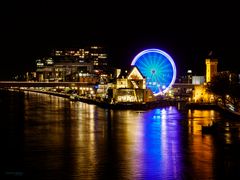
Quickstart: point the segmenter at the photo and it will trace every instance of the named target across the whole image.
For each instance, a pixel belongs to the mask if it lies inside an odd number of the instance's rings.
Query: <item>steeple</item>
[[[218,59],[214,58],[214,55],[212,50],[211,50],[208,55],[209,56],[205,59],[206,67],[206,82],[210,82],[213,76],[217,74],[217,71]]]

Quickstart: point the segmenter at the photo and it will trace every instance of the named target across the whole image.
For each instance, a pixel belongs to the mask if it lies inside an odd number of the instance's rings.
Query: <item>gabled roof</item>
[[[129,79],[140,80],[145,79],[145,78],[136,66],[135,65],[129,74],[128,73],[127,79]]]

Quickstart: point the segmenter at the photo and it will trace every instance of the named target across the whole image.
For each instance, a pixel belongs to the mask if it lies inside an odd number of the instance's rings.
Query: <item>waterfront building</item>
[[[108,70],[107,69],[108,61],[108,57],[105,49],[101,46],[88,46],[90,47],[80,48],[70,48],[58,49],[54,49],[52,53],[53,59],[55,59],[57,61],[62,61],[69,60],[73,62],[85,63],[89,63],[94,67],[91,69],[98,73],[100,70],[100,72]]]
[[[205,77],[206,83],[204,83],[204,78],[203,76],[199,76],[193,77],[194,90],[193,91],[191,100],[194,102],[209,103],[214,102],[216,99],[213,94],[209,93],[207,90],[207,83],[210,83],[213,77],[218,73],[217,68],[218,63],[218,59],[215,59],[211,57],[206,59],[205,58],[206,70],[206,79]]]
[[[212,77],[217,74],[217,71],[218,59],[207,58],[205,61],[206,65],[206,82],[208,82],[206,83],[211,82]]]
[[[217,75],[217,70],[218,60],[211,57],[208,57],[205,61],[206,65],[206,69],[205,76],[195,76],[197,75],[192,76],[192,72],[190,71],[187,72],[187,75],[181,77],[180,82],[177,86],[176,84],[173,89],[172,89],[174,93],[173,93],[175,98],[183,100],[187,100],[187,99],[192,102],[200,102],[209,103],[214,102],[216,98],[215,98],[213,94],[212,94],[207,91],[207,83],[210,83],[213,76]],[[189,82],[193,86],[188,86]]]
[[[36,80],[41,82],[46,81],[54,81],[54,66],[53,68],[54,63],[53,59],[50,57],[46,58],[45,56],[43,59],[37,59],[36,62]]]
[[[138,69],[137,67],[133,67],[131,71],[121,71],[116,78],[115,83],[109,83],[109,85],[105,87],[106,94],[107,98],[114,102],[114,103],[135,102],[140,103],[154,101],[156,100],[156,98],[153,94],[151,90],[146,87],[146,79],[141,73]]]
[[[208,92],[207,89],[206,84],[201,84],[203,85],[195,85],[194,88],[192,97],[192,101],[196,103],[211,103],[215,101],[215,98],[213,94]]]
[[[97,83],[99,80],[99,76],[103,74],[108,74],[107,67],[107,54],[103,47],[97,46],[91,46],[84,48],[74,48],[54,49],[52,52],[51,57],[36,60],[36,73],[37,73],[36,77],[37,81],[44,82],[54,81],[56,82],[61,81],[66,82],[64,81],[82,82]]]
[[[78,62],[64,61],[60,61],[62,62],[56,62],[54,65],[54,70],[55,80],[58,81],[69,81],[76,82],[74,81],[81,82],[86,82],[86,78],[92,77],[92,78],[96,76],[93,74],[92,73],[92,65],[86,62],[82,63]]]

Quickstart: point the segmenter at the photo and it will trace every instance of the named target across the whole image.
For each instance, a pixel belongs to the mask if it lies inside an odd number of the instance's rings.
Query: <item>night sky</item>
[[[173,58],[176,63],[178,75],[184,74],[188,69],[192,69],[194,74],[199,75],[204,75],[205,65],[204,61],[211,50],[214,56],[219,59],[219,70],[229,70],[240,71],[240,60],[239,56],[240,48],[240,30],[239,26],[240,18],[240,12],[237,8],[237,4],[224,4],[220,2],[214,3],[199,3],[194,1],[192,4],[187,3],[170,1],[163,3],[165,1],[138,1],[135,3],[128,1],[114,1],[110,2],[102,1],[89,1],[85,2],[77,1],[66,1],[67,3],[59,1],[51,1],[51,3],[43,1],[32,1],[6,2],[3,7],[2,15],[1,36],[2,51],[0,73],[0,79],[5,79],[10,77],[14,74],[34,70],[34,63],[36,59],[44,56],[48,56],[51,49],[61,47],[83,47],[89,44],[97,44],[105,46],[108,51],[111,64],[121,68],[129,66],[135,55],[146,48],[158,48],[167,52]]]

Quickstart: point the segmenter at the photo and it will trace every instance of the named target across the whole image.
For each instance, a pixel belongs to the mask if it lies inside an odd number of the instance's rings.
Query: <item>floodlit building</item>
[[[146,79],[140,72],[137,67],[133,67],[133,68],[129,73],[125,71],[119,74],[117,78],[116,79],[115,86],[113,86],[107,90],[108,98],[114,100],[112,101],[116,103],[129,102],[136,102],[140,103],[145,102],[155,101],[156,99],[151,90],[146,88]]]
[[[207,83],[211,81],[212,77],[217,74],[217,70],[218,60],[216,59],[207,59],[205,60],[206,66],[206,81]]]
[[[207,91],[206,85],[202,85],[204,84],[200,85],[195,85],[194,88],[193,92],[192,101],[196,103],[210,103],[215,101],[215,99],[213,95],[214,94],[212,94]]]
[[[210,103],[215,101],[215,96],[214,98],[213,94],[209,93],[207,90],[206,84],[207,83],[211,82],[213,75],[214,77],[217,73],[217,69],[218,61],[217,59],[208,58],[205,60],[206,66],[206,83],[205,84],[204,81],[204,77],[200,76],[193,77],[193,84],[195,85],[194,88],[193,92],[192,99],[193,102]]]

